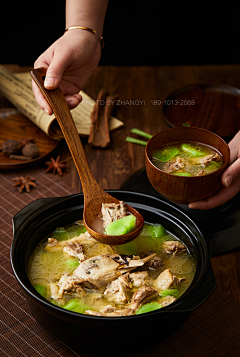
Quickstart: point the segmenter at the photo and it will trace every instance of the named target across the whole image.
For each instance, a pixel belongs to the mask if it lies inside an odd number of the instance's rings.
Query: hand
[[[38,58],[34,64],[34,68],[44,67],[47,68],[46,78],[44,84],[46,89],[54,89],[59,86],[65,97],[70,109],[72,109],[78,105],[82,99],[78,93],[83,87],[86,82],[90,77],[97,66],[101,55],[101,48],[100,41],[97,36],[89,32],[82,30],[70,30],[55,42]],[[53,113],[51,108],[45,99],[40,90],[34,82],[32,82],[32,89],[39,106],[50,115]]]
[[[240,190],[240,130],[231,141],[229,144],[230,154],[230,166],[226,169],[222,175],[221,180],[223,187],[214,195],[205,200],[201,201],[192,202],[189,204],[189,208],[194,209],[206,210],[222,205],[228,201],[236,195]]]

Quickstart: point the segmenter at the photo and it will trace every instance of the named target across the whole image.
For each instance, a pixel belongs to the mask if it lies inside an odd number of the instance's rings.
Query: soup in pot
[[[126,316],[145,313],[162,308],[173,303],[188,289],[194,277],[196,268],[194,259],[187,247],[180,239],[164,228],[161,224],[145,223],[142,233],[133,241],[124,245],[112,246],[98,242],[87,232],[81,220],[65,227],[59,227],[41,242],[32,253],[28,263],[27,272],[30,281],[37,291],[41,295],[50,302],[64,309],[84,314],[96,316]]]

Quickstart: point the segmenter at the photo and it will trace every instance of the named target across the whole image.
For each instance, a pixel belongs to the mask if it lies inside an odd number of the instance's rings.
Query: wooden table
[[[226,83],[240,88],[240,65],[226,65],[212,66],[203,66],[147,67],[98,67],[84,89],[95,100],[99,91],[102,87],[106,88],[110,94],[119,94],[121,105],[115,107],[115,115],[125,123],[124,127],[111,133],[111,146],[106,149],[98,149],[88,145],[86,137],[82,140],[91,171],[99,184],[104,189],[119,189],[125,180],[133,173],[144,166],[144,147],[127,143],[125,139],[131,128],[136,127],[153,134],[167,127],[163,119],[162,105],[154,105],[154,100],[163,100],[173,91],[183,86],[195,83]],[[212,264],[218,288],[240,303],[240,249],[229,253],[213,257]],[[69,161],[67,169],[62,178],[65,183],[81,192],[81,186],[78,175],[73,162]],[[70,156],[66,143],[61,141],[59,149],[62,159]],[[29,71],[29,67],[20,67],[16,65],[5,65],[8,69],[14,72]],[[0,96],[0,108],[13,106],[6,99]],[[129,105],[130,100],[134,101],[135,105]]]

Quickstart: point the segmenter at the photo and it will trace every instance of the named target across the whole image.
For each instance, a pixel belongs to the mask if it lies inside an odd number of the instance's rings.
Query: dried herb
[[[33,178],[30,178],[29,176],[25,178],[23,176],[19,177],[13,178],[14,181],[17,181],[14,185],[15,188],[16,186],[21,194],[24,190],[29,193],[31,188],[32,187],[36,187],[35,181],[37,181]],[[18,186],[20,187],[17,187]]]
[[[91,115],[92,124],[91,125],[89,138],[87,142],[97,147],[102,147],[102,148],[106,147],[110,144],[109,125],[109,120],[113,109],[116,103],[116,99],[119,95],[109,96],[107,95],[107,91],[102,88],[98,94],[97,100],[93,108]]]
[[[5,141],[1,144],[1,149],[4,154],[8,156],[12,154],[15,154],[21,151],[22,145],[20,141],[12,139],[9,139]]]
[[[40,155],[39,149],[37,145],[33,143],[27,143],[22,149],[22,154],[25,156],[32,158],[34,158]]]
[[[20,140],[20,141],[22,145],[23,146],[24,146],[30,143],[35,143],[35,139],[32,137],[28,138],[24,138]]]
[[[56,160],[51,157],[50,160],[52,161],[45,162],[45,166],[46,164],[48,167],[46,170],[47,173],[52,171],[54,175],[56,173],[57,173],[62,176],[63,174],[62,170],[66,169],[66,165],[64,164],[71,158],[65,159],[67,160],[60,161],[60,155],[59,155]]]
[[[11,159],[19,160],[23,161],[27,161],[32,160],[32,158],[27,156],[20,155],[16,155],[12,154],[8,157]]]

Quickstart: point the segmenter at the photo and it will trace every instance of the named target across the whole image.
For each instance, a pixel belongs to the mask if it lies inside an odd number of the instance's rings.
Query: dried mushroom
[[[1,149],[4,154],[8,156],[12,154],[15,154],[21,151],[22,145],[20,141],[12,139],[9,139],[5,141],[1,144]]]
[[[22,149],[22,154],[27,157],[34,158],[38,156],[39,156],[40,152],[39,153],[39,149],[37,145],[33,143],[27,143]]]

